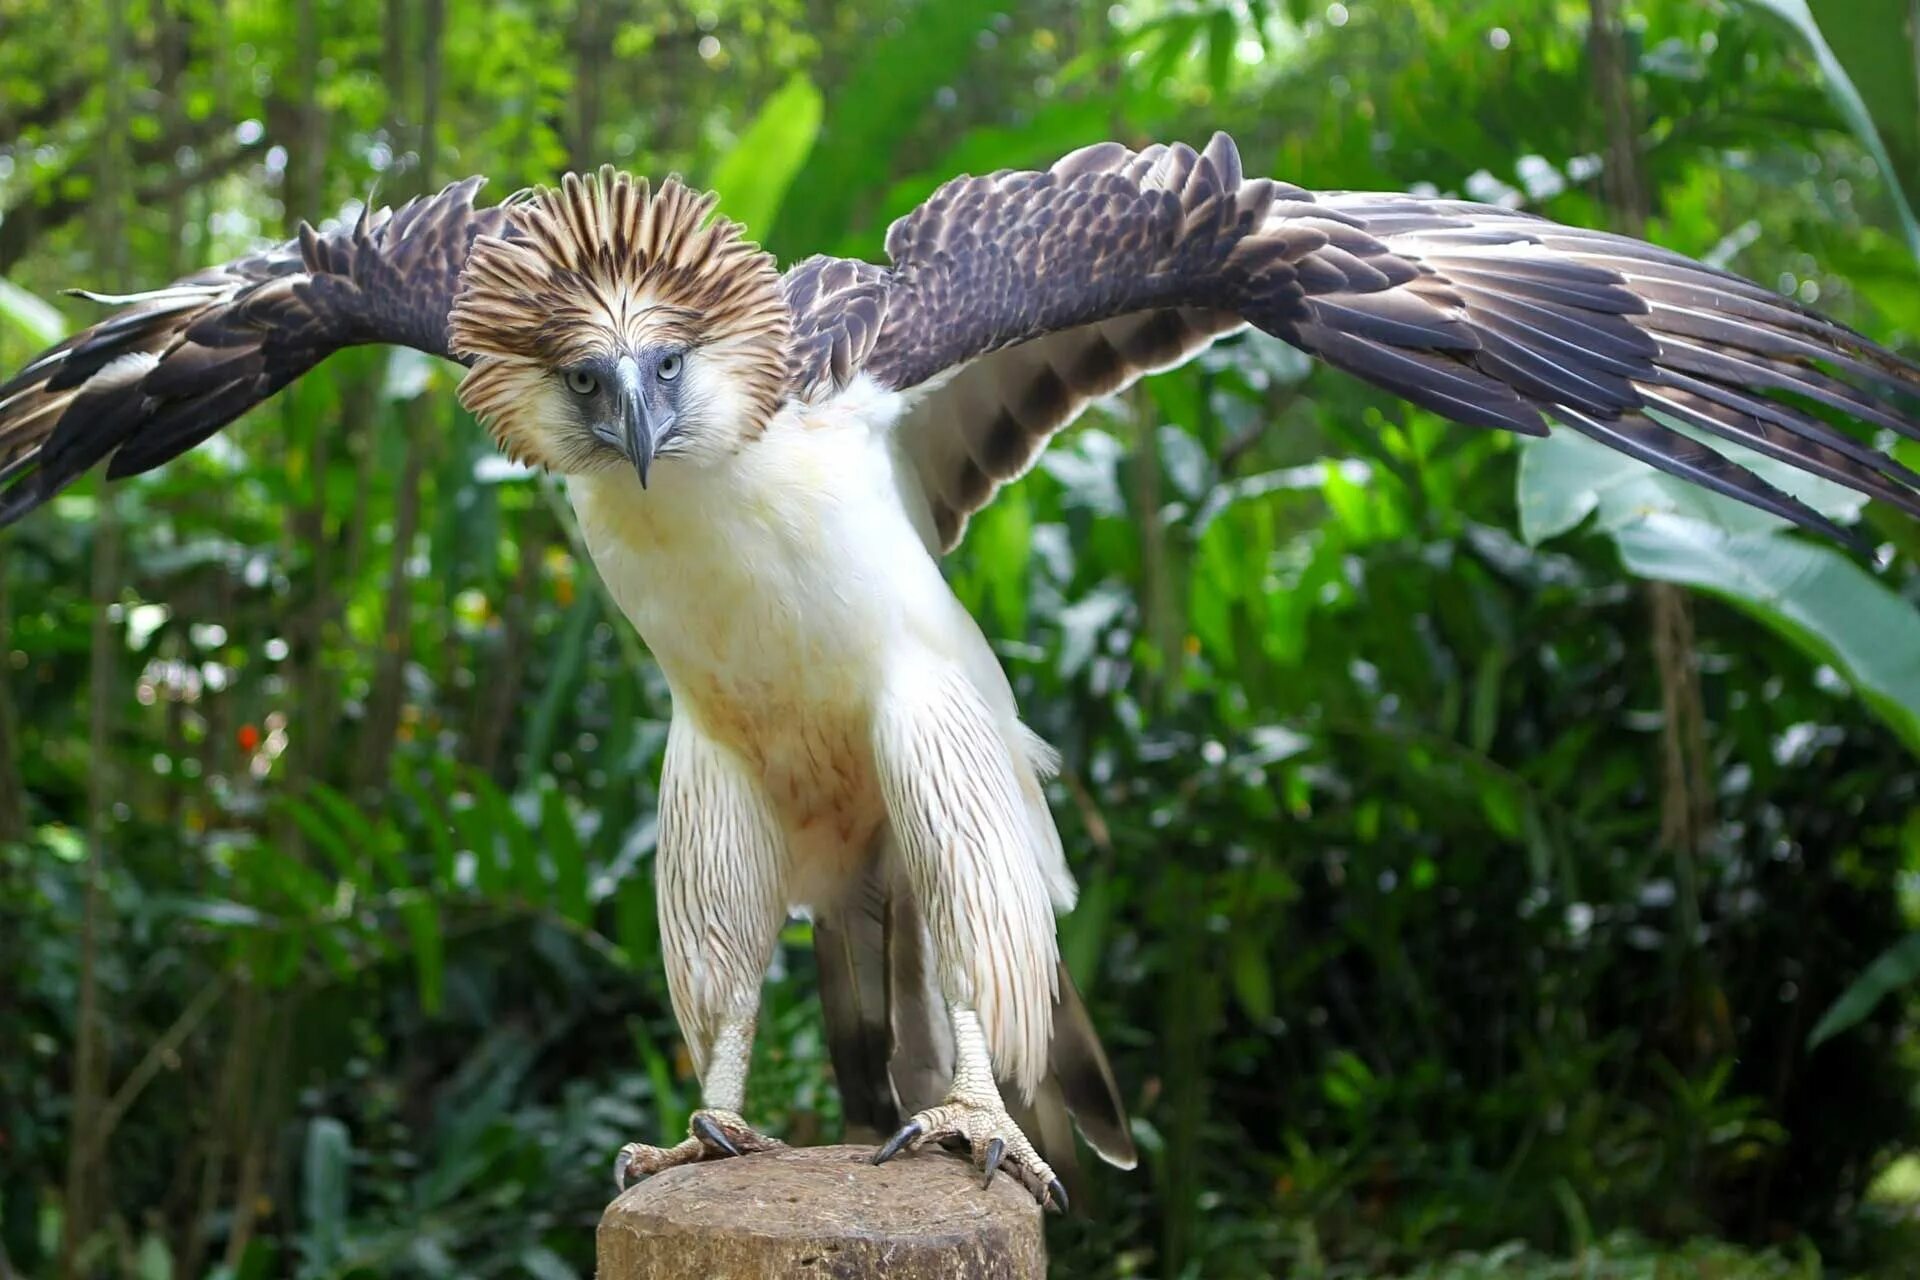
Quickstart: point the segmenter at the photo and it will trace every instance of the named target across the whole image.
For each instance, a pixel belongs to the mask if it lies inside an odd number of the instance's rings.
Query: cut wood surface
[[[962,1159],[932,1151],[902,1157],[880,1168],[869,1164],[870,1147],[834,1146],[786,1149],[672,1169],[631,1187],[611,1203],[598,1227],[598,1280],[755,1280],[792,1277],[832,1277],[843,1280],[1038,1280],[1047,1273],[1041,1213],[1032,1196],[1004,1173],[984,1190],[978,1174]]]

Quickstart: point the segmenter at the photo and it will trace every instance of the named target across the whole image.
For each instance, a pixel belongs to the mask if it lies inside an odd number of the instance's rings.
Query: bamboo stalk
[[[9,675],[0,674],[0,843],[21,839],[26,830],[24,781],[20,772],[16,714]],[[12,617],[8,568],[10,561],[0,565],[0,673],[10,673]]]
[[[108,910],[105,887],[112,807],[116,798],[112,758],[113,698],[120,630],[113,612],[120,584],[119,529],[112,490],[102,488],[92,550],[89,718],[89,772],[87,806],[88,859],[81,921],[71,1116],[69,1125],[59,1270],[69,1280],[79,1275],[79,1253],[94,1227],[96,1169],[90,1153],[104,1086],[106,1052],[99,978],[99,953]],[[97,241],[103,248],[102,268],[114,279],[124,270],[126,220],[123,153],[127,134],[126,82],[122,76],[108,76]],[[129,39],[125,0],[117,0],[106,7],[108,65],[118,67],[126,61]]]

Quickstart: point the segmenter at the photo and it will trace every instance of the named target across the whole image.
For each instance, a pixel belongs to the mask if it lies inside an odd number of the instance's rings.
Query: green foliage
[[[1910,5],[1901,0],[1753,0],[1781,15],[1803,33],[1819,60],[1826,87],[1843,114],[1880,165],[1890,184],[1889,190],[1915,252],[1920,254],[1920,225],[1915,215],[1920,206],[1920,30]]]
[[[1544,1258],[1517,1242],[1479,1255],[1461,1255],[1409,1272],[1407,1280],[1816,1280],[1822,1273],[1817,1258],[1794,1259],[1776,1252],[1756,1253],[1714,1242],[1696,1241],[1674,1250],[1631,1237],[1617,1235],[1570,1259]]]
[[[48,303],[8,281],[0,280],[0,317],[15,328],[26,341],[37,346],[51,346],[65,335],[64,322],[58,311]]]
[[[1816,661],[1831,663],[1915,753],[1920,756],[1920,633],[1911,604],[1844,553],[1786,533],[1786,521],[1658,473],[1571,432],[1528,443],[1520,470],[1518,499],[1523,533],[1531,544],[1563,533],[1597,510],[1599,527],[1611,534],[1628,569],[1641,577],[1684,584],[1722,596],[1798,646]],[[1748,466],[1825,514],[1853,518],[1861,504],[1855,494],[1730,445]]]
[[[756,119],[712,173],[709,185],[721,195],[721,212],[749,227],[772,227],[788,189],[813,148],[819,130],[823,107],[819,91],[803,76],[797,76],[767,102]]]
[[[1090,1218],[1054,1228],[1061,1275],[1797,1276],[1901,1254],[1902,1205],[1862,1204],[1862,1189],[1915,1142],[1910,878],[1918,865],[1912,522],[1860,513],[1901,554],[1867,566],[1559,439],[1529,448],[1441,424],[1250,334],[1103,406],[976,521],[948,576],[997,645],[1027,716],[1066,759],[1052,798],[1083,893],[1061,942],[1114,1055],[1145,1159],[1135,1174],[1096,1173]],[[5,538],[0,661],[0,1246],[15,1273],[164,1276],[584,1276],[612,1153],[626,1140],[678,1136],[697,1095],[660,974],[650,868],[669,693],[594,577],[557,488],[500,463],[433,362],[351,351],[191,457],[116,489],[117,551],[92,484]],[[1430,187],[1598,224],[1605,138],[1579,0],[973,5],[720,0],[701,6],[475,4],[381,5],[359,0],[131,5],[117,66],[108,9],[31,0],[8,11],[0,55],[0,360],[12,368],[49,339],[54,321],[15,292],[152,286],[315,218],[477,170],[502,194],[575,162],[700,175],[781,254],[878,250],[887,224],[955,172],[1044,163],[1086,141],[1236,134],[1252,167],[1318,187]],[[1920,338],[1920,279],[1881,161],[1903,145],[1897,121],[1863,142],[1816,76],[1840,66],[1863,110],[1885,110],[1887,68],[1829,29],[1826,55],[1756,8],[1645,0],[1624,5],[1652,235],[1787,290],[1897,347]],[[750,1098],[755,1120],[795,1142],[837,1135],[805,924],[792,925],[767,985]],[[1663,690],[1642,595],[1625,573],[1692,582],[1708,815],[1695,848],[1668,848]],[[101,1080],[76,1071],[90,982]],[[59,300],[64,330],[96,312]],[[95,724],[91,670],[110,671]]]
[[[1912,934],[1881,955],[1866,970],[1822,1016],[1809,1035],[1809,1046],[1814,1047],[1862,1022],[1882,1000],[1897,990],[1910,986],[1920,978],[1920,934]]]

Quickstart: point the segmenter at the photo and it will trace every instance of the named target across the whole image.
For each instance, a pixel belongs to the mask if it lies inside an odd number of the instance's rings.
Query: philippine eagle
[[[1920,475],[1813,411],[1920,438],[1897,398],[1920,397],[1920,368],[1756,284],[1640,241],[1478,204],[1389,193],[1320,193],[1244,173],[1233,141],[1218,134],[1205,147],[1092,145],[1042,171],[955,178],[889,230],[886,265],[816,256],[784,271],[691,188],[603,170],[480,209],[474,177],[395,211],[381,210],[145,293],[99,298],[119,311],[27,364],[0,392],[0,522],[19,519],[104,458],[111,478],[140,473],[184,452],[345,345],[398,343],[466,364],[460,398],[511,457],[562,474],[597,569],[667,675],[674,703],[659,801],[658,905],[673,1006],[702,1082],[703,1102],[685,1142],[623,1149],[618,1176],[773,1146],[741,1117],[760,986],[781,922],[796,908],[813,917],[831,1051],[851,1126],[887,1140],[875,1160],[935,1139],[964,1137],[982,1169],[1010,1168],[1044,1203],[1063,1204],[1062,1172],[1073,1154],[1068,1114],[1101,1157],[1127,1167],[1135,1153],[1113,1074],[1057,952],[1055,921],[1076,892],[1042,788],[1054,757],[1019,719],[1007,677],[939,570],[969,519],[1087,405],[1249,324],[1454,421],[1540,436],[1551,420],[1668,472],[1845,541],[1850,535],[1693,435],[1728,439],[1920,516]]]

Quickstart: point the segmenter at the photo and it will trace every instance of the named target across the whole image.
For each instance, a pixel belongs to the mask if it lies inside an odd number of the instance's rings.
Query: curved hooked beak
[[[622,356],[615,366],[616,392],[621,424],[621,446],[636,468],[642,487],[646,487],[652,462],[660,442],[672,425],[672,416],[656,419],[647,398],[642,374],[638,363],[631,356]]]

